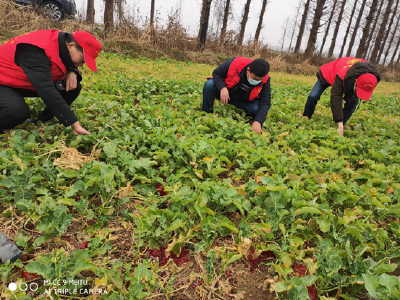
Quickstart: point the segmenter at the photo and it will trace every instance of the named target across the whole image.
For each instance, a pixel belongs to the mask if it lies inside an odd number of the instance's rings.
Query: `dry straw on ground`
[[[92,151],[92,152],[89,156],[81,153],[76,149],[74,148],[67,147],[64,142],[59,142],[59,146],[61,149],[61,156],[58,158],[54,160],[54,166],[58,166],[65,170],[70,169],[79,170],[85,163],[89,163],[94,160],[95,160],[95,151]]]
[[[49,158],[52,153],[61,152],[61,157],[54,159],[54,166],[58,166],[65,170],[71,169],[78,170],[82,168],[83,164],[88,163],[98,158],[102,150],[102,149],[95,150],[98,144],[95,145],[90,154],[84,154],[78,151],[77,149],[66,146],[65,141],[60,141],[55,148],[51,151],[47,153],[37,156],[36,158],[47,155],[49,160]]]

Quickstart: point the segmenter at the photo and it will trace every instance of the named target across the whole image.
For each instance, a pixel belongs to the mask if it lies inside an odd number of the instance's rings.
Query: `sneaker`
[[[0,261],[4,262],[5,263],[9,260],[14,263],[17,259],[22,259],[23,255],[23,253],[19,250],[17,246],[10,241],[5,235],[0,232]]]
[[[28,119],[29,124],[30,123],[34,123],[33,124],[37,125],[38,120],[36,119]]]

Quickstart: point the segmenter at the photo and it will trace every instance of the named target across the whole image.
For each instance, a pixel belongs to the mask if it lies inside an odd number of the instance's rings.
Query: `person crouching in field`
[[[352,57],[344,57],[322,66],[317,74],[318,80],[314,86],[307,100],[304,111],[303,116],[311,119],[318,101],[326,88],[332,85],[330,96],[330,103],[334,121],[338,124],[338,133],[343,136],[344,132],[343,128],[354,112],[359,102],[359,98],[366,100],[370,100],[372,93],[380,79],[380,73],[374,65],[366,60]],[[345,103],[343,108],[343,99]]]
[[[252,127],[255,132],[261,132],[262,125],[265,120],[271,105],[271,97],[270,78],[268,74],[270,69],[269,63],[263,59],[257,59],[255,60],[242,57],[235,57],[223,63],[213,71],[213,77],[206,82],[203,89],[203,99],[202,110],[210,114],[212,111],[215,98],[219,99],[224,104],[230,104],[245,111],[246,116],[253,118],[253,122]]]
[[[101,44],[90,34],[84,31],[76,31],[71,34],[54,30],[41,30],[15,37],[0,46],[0,134],[6,129],[12,129],[26,120],[30,117],[30,110],[23,97],[40,97],[47,107],[39,114],[38,120],[45,122],[55,117],[65,126],[72,126],[74,135],[91,133],[82,128],[77,118],[69,107],[78,96],[81,90],[80,82],[82,78],[77,67],[82,67],[85,62],[92,71],[98,72],[95,60],[102,48]]]

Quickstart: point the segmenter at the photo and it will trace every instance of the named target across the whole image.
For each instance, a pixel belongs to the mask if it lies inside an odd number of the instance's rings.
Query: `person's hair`
[[[70,34],[66,36],[65,41],[67,43],[71,43],[71,42],[75,43],[75,45],[78,51],[82,52],[83,54],[83,49],[75,39],[72,34]]]
[[[255,74],[255,76],[260,77],[264,77],[269,73],[270,67],[269,63],[266,60],[262,59],[256,59],[250,63],[248,67],[249,67],[251,73]]]

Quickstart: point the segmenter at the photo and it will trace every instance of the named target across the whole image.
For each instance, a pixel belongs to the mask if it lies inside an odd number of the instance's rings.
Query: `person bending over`
[[[86,63],[90,70],[97,72],[96,59],[102,48],[101,44],[90,34],[84,31],[76,31],[71,34],[54,30],[40,30],[13,38],[0,46],[0,135],[6,129],[11,129],[22,123],[30,117],[30,110],[24,99],[26,97],[40,97],[47,107],[38,115],[38,120],[45,122],[55,117],[65,126],[72,126],[74,135],[91,133],[82,128],[75,114],[71,111],[70,106],[80,93],[82,77],[78,69]]]
[[[352,57],[344,57],[322,66],[317,74],[317,81],[308,97],[304,110],[303,115],[306,119],[311,119],[321,95],[329,86],[332,86],[330,96],[330,103],[334,121],[338,124],[338,133],[343,136],[345,132],[343,128],[354,112],[359,102],[359,98],[366,100],[370,100],[372,93],[380,79],[380,73],[374,65],[366,60]],[[343,107],[343,99],[345,103]]]

